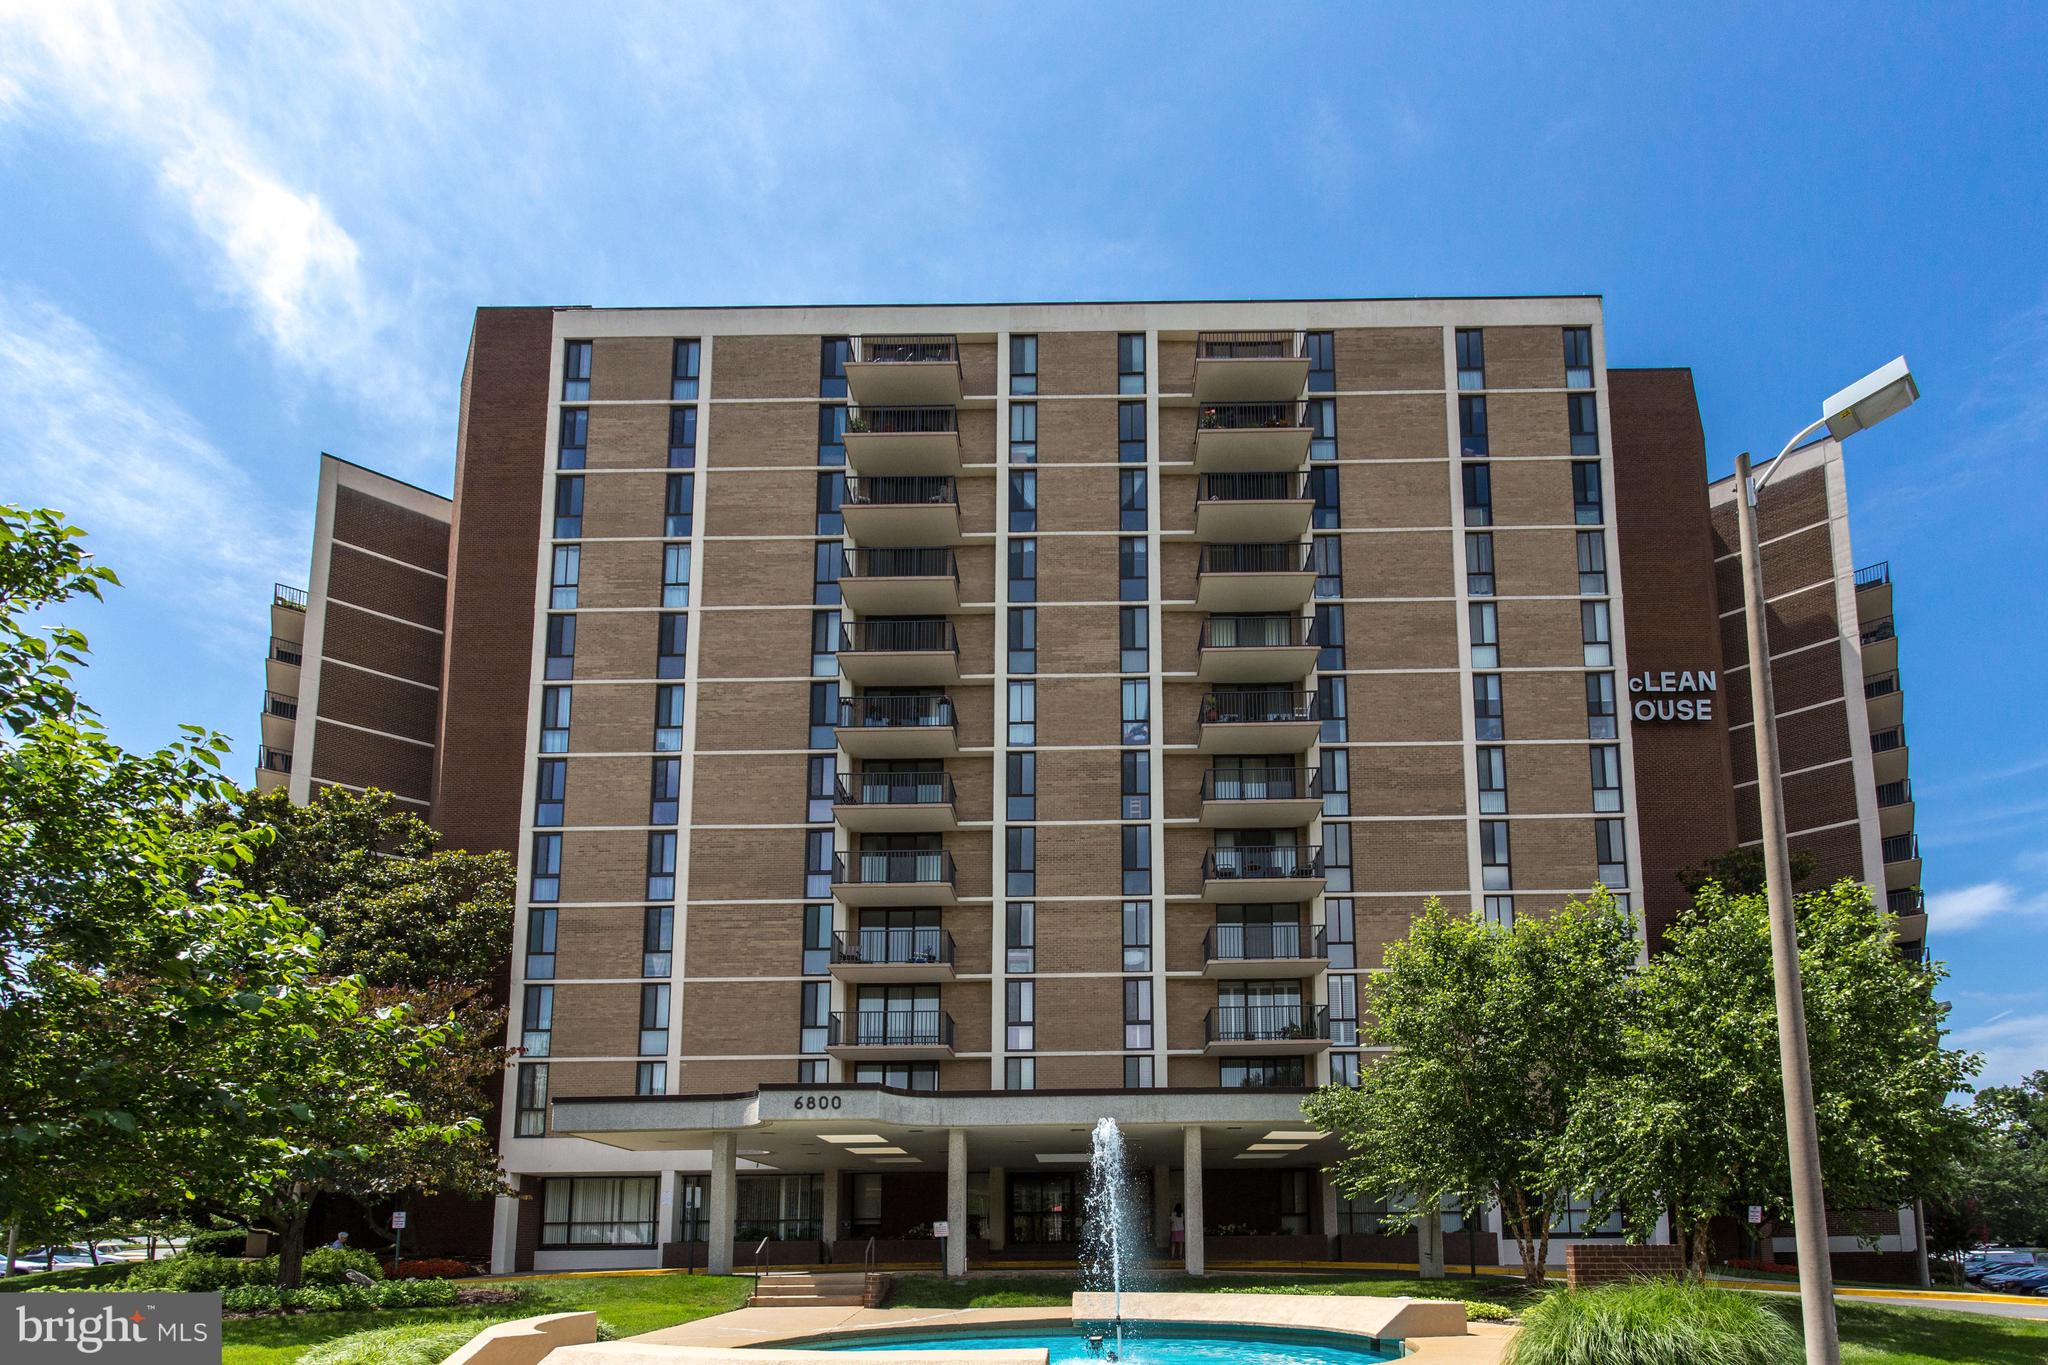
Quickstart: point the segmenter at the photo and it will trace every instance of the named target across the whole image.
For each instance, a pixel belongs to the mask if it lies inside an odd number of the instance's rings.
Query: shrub
[[[1505,1322],[1512,1321],[1516,1314],[1506,1305],[1485,1300],[1472,1299],[1463,1301],[1468,1321],[1485,1322]]]
[[[240,1258],[244,1255],[248,1234],[247,1229],[228,1229],[197,1232],[187,1239],[182,1253],[192,1255],[211,1255],[229,1258]]]
[[[384,1263],[386,1277],[397,1280],[414,1279],[441,1279],[464,1278],[477,1274],[471,1265],[465,1262],[449,1258],[411,1258],[406,1260]]]
[[[124,1289],[183,1292],[213,1292],[244,1285],[274,1283],[276,1278],[276,1258],[260,1261],[187,1252],[158,1261],[138,1264],[126,1279]]]
[[[1798,1335],[1783,1319],[1752,1295],[1661,1279],[1580,1291],[1558,1290],[1522,1313],[1522,1330],[1508,1349],[1508,1365],[1729,1365],[1799,1365],[1804,1356]]]
[[[377,1281],[384,1278],[382,1264],[375,1254],[366,1250],[347,1248],[343,1249],[321,1248],[307,1252],[304,1258],[302,1276],[306,1284],[339,1284],[347,1282],[346,1270],[355,1270]],[[272,1271],[270,1278],[274,1283],[277,1258],[271,1257],[266,1260]]]
[[[223,1311],[233,1313],[253,1313],[285,1310],[310,1313],[444,1307],[456,1305],[459,1296],[453,1283],[437,1280],[405,1280],[363,1286],[350,1283],[306,1286],[297,1290],[281,1291],[273,1285],[242,1285],[223,1291]]]
[[[476,1318],[464,1321],[408,1324],[357,1332],[319,1344],[298,1358],[301,1365],[437,1365],[497,1319]]]

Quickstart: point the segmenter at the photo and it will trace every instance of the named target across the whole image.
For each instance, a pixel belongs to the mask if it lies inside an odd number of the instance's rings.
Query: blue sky
[[[304,581],[316,455],[322,448],[446,492],[470,310],[479,303],[681,304],[1601,292],[1612,364],[1693,366],[1717,474],[1741,447],[1773,451],[1833,390],[1899,352],[1911,357],[1925,397],[1917,408],[1849,446],[1857,557],[1892,562],[1935,953],[1951,962],[1959,1036],[1989,1053],[1992,1080],[2048,1063],[2048,737],[2027,700],[2044,660],[2036,552],[2048,407],[2048,154],[2038,53],[2048,49],[2048,11],[2035,6],[1818,7],[1106,5],[730,7],[226,3],[144,6],[0,1],[0,497],[65,507],[130,584],[110,605],[75,615],[97,643],[89,692],[123,741],[149,744],[189,720],[253,740],[269,583]]]

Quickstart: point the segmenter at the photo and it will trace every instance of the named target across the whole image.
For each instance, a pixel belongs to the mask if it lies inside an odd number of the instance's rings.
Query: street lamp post
[[[1753,481],[1748,451],[1737,456],[1737,500],[1754,737],[1777,1016],[1806,1359],[1809,1365],[1839,1365],[1840,1357],[1796,929],[1789,872],[1790,857],[1782,801],[1782,780],[1766,618],[1766,593],[1758,538],[1756,500],[1787,454],[1824,427],[1839,439],[1876,424],[1906,407],[1919,396],[1905,359],[1900,357],[1825,402],[1821,418],[1790,440],[1760,478]]]

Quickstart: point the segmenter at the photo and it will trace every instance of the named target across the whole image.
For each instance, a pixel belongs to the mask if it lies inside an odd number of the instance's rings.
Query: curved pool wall
[[[1295,1329],[1126,1320],[1122,1365],[1377,1365],[1402,1358],[1401,1344],[1347,1334]],[[923,1331],[863,1333],[858,1338],[812,1339],[802,1344],[813,1350],[847,1353],[886,1351],[954,1352],[1045,1347],[1050,1365],[1110,1361],[1114,1343],[1113,1332],[1100,1350],[1090,1346],[1089,1326],[1078,1323],[1072,1326],[992,1332],[935,1329]]]

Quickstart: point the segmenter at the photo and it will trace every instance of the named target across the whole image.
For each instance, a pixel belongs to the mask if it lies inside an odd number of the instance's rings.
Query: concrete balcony
[[[958,407],[963,391],[957,339],[950,335],[863,335],[844,368],[850,397],[860,405]]]
[[[953,705],[949,697],[922,695],[900,696],[880,695],[841,698],[835,736],[840,746],[852,757],[868,759],[912,759],[953,757],[960,751]]]
[[[908,984],[952,981],[955,976],[955,947],[952,935],[937,927],[866,928],[834,934],[830,971],[834,978],[851,983]]]
[[[958,827],[953,779],[946,773],[881,772],[840,775],[835,787],[834,818],[841,827],[853,832],[944,832]]]
[[[1204,1015],[1205,1053],[1211,1055],[1251,1055],[1310,1054],[1328,1049],[1330,1043],[1327,1007],[1310,1005],[1218,1006]]]
[[[1201,825],[1212,827],[1235,828],[1292,828],[1304,826],[1321,812],[1322,800],[1319,768],[1219,768],[1206,771],[1202,785]]]
[[[951,1015],[939,1010],[863,1010],[832,1013],[827,1043],[827,1053],[853,1060],[915,1060],[948,1059],[954,1055],[954,1030]]]
[[[265,748],[259,752],[255,774],[255,785],[260,792],[269,792],[289,786],[292,761],[291,751]]]
[[[1242,614],[1297,611],[1312,599],[1316,577],[1307,548],[1296,542],[1260,544],[1214,544],[1202,546],[1198,568],[1196,602],[1199,609],[1213,613]]]
[[[1864,687],[1868,726],[1873,733],[1903,725],[1903,689],[1899,673],[1895,670],[1874,675],[1866,671]]]
[[[844,437],[848,466],[860,476],[903,477],[958,476],[961,466],[957,410],[951,406],[934,407],[865,407],[849,417]]]
[[[1911,834],[1914,828],[1915,806],[1909,777],[1878,783],[1876,790],[1880,835],[1887,838]]]
[[[844,680],[859,687],[921,687],[957,685],[960,680],[957,635],[950,619],[913,617],[865,619],[844,624],[838,662]]]
[[[1262,903],[1275,904],[1304,902],[1322,894],[1325,886],[1322,849],[1317,845],[1215,847],[1205,854],[1203,866],[1203,901],[1213,904]]]
[[[1890,578],[1888,561],[1881,561],[1875,564],[1858,569],[1854,576],[1858,617],[1864,621],[1872,621],[1892,615],[1892,583]]]
[[[914,547],[906,548],[858,548],[846,557],[839,582],[844,604],[863,615],[946,615],[960,610],[960,586],[955,552],[950,548]]]
[[[1285,402],[1298,398],[1305,387],[1310,362],[1296,333],[1289,331],[1200,332],[1196,342],[1194,397],[1201,403]]]
[[[1212,615],[1203,625],[1199,645],[1198,678],[1210,682],[1272,684],[1296,684],[1306,679],[1314,670],[1319,651],[1312,618],[1289,615],[1255,616]]]
[[[1199,712],[1199,750],[1208,754],[1278,754],[1303,752],[1317,742],[1321,725],[1315,692],[1296,688],[1271,688],[1205,693]]]
[[[260,719],[261,743],[267,749],[289,752],[294,748],[295,726],[298,711],[298,703],[295,697],[274,692],[266,692]]]
[[[1195,463],[1202,473],[1297,472],[1309,457],[1313,433],[1305,403],[1291,400],[1272,403],[1221,403],[1204,405],[1197,414]]]
[[[1217,979],[1299,979],[1320,975],[1328,969],[1326,934],[1324,927],[1283,923],[1275,924],[1218,924],[1204,936],[1204,976]]]
[[[1882,837],[1881,848],[1887,892],[1920,887],[1922,874],[1922,862],[1917,843],[1917,836],[1911,833]]]
[[[269,693],[296,696],[299,690],[303,659],[303,645],[301,640],[273,636],[270,641],[269,652],[266,657],[266,686]]]
[[[1875,780],[1880,784],[1900,780],[1907,776],[1909,765],[1909,750],[1905,728],[1902,724],[1885,730],[1873,730],[1871,734],[1871,751]]]
[[[1889,615],[1862,623],[1858,634],[1865,677],[1886,672],[1896,671],[1899,659],[1894,620]]]
[[[954,863],[951,854],[943,850],[893,850],[835,854],[833,872],[833,894],[840,903],[860,907],[955,905],[958,901]]]
[[[963,540],[956,480],[951,476],[882,475],[848,477],[841,510],[847,532],[858,544],[880,546],[952,546]]]
[[[1198,483],[1195,522],[1196,538],[1208,542],[1267,542],[1298,541],[1309,529],[1313,506],[1306,475],[1292,472],[1248,472],[1201,475]]]

